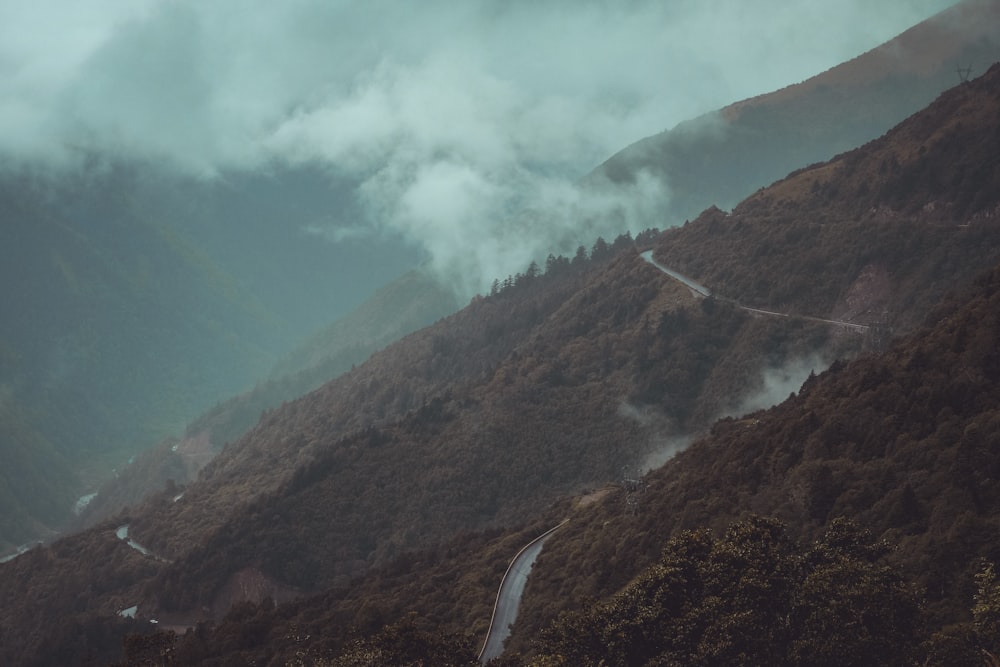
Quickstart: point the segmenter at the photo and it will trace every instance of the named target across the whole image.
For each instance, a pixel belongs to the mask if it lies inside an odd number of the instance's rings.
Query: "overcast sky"
[[[727,0],[475,2],[471,0],[395,2],[196,0],[0,0],[0,155],[8,162],[71,166],[81,149],[146,160],[206,178],[225,170],[311,162],[356,181],[356,195],[368,214],[356,227],[394,229],[423,244],[443,264],[457,261],[450,236],[482,249],[487,279],[539,249],[529,244],[498,260],[488,246],[516,245],[519,232],[502,226],[512,211],[556,205],[566,212],[603,206],[575,190],[573,181],[627,144],[709,110],[807,78],[875,46],[951,4],[949,0]]]

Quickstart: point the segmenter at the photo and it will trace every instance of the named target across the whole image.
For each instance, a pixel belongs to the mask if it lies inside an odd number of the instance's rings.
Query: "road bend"
[[[725,301],[746,312],[771,317],[792,318],[838,326],[861,333],[868,331],[870,327],[866,325],[843,321],[800,315],[796,315],[748,307],[734,300],[717,296],[718,300]],[[640,253],[640,257],[667,275],[688,287],[696,296],[705,297],[713,296],[710,290],[693,280],[661,264],[654,259],[652,249]]]
[[[478,660],[484,664],[502,653],[504,643],[510,634],[511,627],[516,619],[519,605],[529,573],[546,540],[569,520],[567,519],[536,538],[523,547],[514,557],[501,581],[488,633]]]

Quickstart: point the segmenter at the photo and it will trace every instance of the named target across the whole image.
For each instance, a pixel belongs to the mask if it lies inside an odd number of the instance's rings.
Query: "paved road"
[[[502,580],[487,637],[479,657],[480,663],[485,663],[502,653],[504,643],[510,634],[510,629],[516,618],[521,597],[531,569],[546,540],[559,528],[567,522],[564,522],[544,533],[523,547],[514,558]]]
[[[728,302],[745,311],[756,314],[774,317],[793,318],[801,319],[844,327],[857,332],[866,332],[870,327],[866,325],[843,321],[827,319],[809,316],[795,315],[753,308],[742,305],[732,299],[720,299]],[[712,296],[710,290],[682,274],[672,270],[656,261],[653,257],[651,249],[639,254],[643,259],[658,269],[686,286],[698,295],[704,297]]]
[[[657,268],[662,272],[677,280],[688,287],[698,295],[705,297],[711,296],[711,292],[707,288],[685,276],[672,270],[656,261],[653,257],[653,250],[647,250],[640,254],[643,259]]]

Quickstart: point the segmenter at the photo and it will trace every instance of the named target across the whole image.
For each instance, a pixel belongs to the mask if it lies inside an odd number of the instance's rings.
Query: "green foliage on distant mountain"
[[[27,416],[26,410],[10,395],[0,395],[0,460],[3,464],[0,469],[0,547],[7,548],[18,545],[30,538],[45,534],[45,526],[58,525],[75,499],[73,470],[68,460],[40,433]]]
[[[723,297],[701,299],[638,257],[629,240],[595,244],[590,260],[554,261],[508,280],[461,311],[390,346],[333,382],[264,414],[255,427],[219,455],[181,497],[170,489],[129,512],[130,534],[164,558],[140,557],[103,525],[0,566],[5,635],[0,658],[12,662],[63,653],[119,626],[114,610],[137,602],[144,618],[165,613],[196,628],[176,648],[218,664],[304,654],[321,661],[400,645],[436,652],[444,636],[481,632],[510,531],[572,516],[537,559],[509,647],[520,652],[563,612],[578,612],[548,634],[552,661],[581,633],[580,657],[672,661],[805,663],[808,655],[836,663],[869,654],[890,661],[913,654],[940,660],[991,647],[996,584],[980,561],[999,562],[1000,475],[994,461],[1000,397],[1000,268],[930,313],[930,299],[995,263],[998,242],[988,210],[950,208],[939,220],[917,202],[929,202],[923,185],[858,223],[853,205],[823,204],[824,188],[798,188],[800,173],[753,198],[729,217],[715,210],[658,240],[658,257],[719,260],[706,282]],[[674,436],[705,432],[718,414],[738,409],[748,387],[760,388],[762,371],[815,351],[852,355],[861,344],[858,334],[791,317],[758,317],[732,302],[774,294],[789,311],[817,315],[871,313],[888,304],[899,331],[927,322],[914,336],[809,379],[799,392],[769,411],[718,421],[705,436],[636,483],[609,486]],[[949,168],[924,167],[916,136],[933,136],[958,113],[970,135],[993,136],[1000,114],[962,114],[969,107],[993,108],[1000,69],[949,94],[885,139],[842,158],[867,174],[888,141],[928,174]],[[825,264],[805,269],[792,260],[804,246],[804,214],[823,222]],[[63,633],[46,642],[24,624],[35,617],[96,625],[81,637]],[[899,547],[884,555],[834,520],[845,515]],[[829,168],[829,189],[854,183],[851,170]],[[971,194],[964,179],[945,182],[987,205],[992,195]],[[156,637],[129,643],[137,653],[160,648]],[[862,616],[840,642],[841,614]],[[409,617],[417,634],[399,625],[378,637],[378,628]],[[881,192],[900,188],[888,168]],[[955,202],[947,186],[933,201]],[[910,584],[924,599],[922,610],[911,599]],[[681,635],[660,636],[681,619]],[[265,598],[304,598],[276,606]],[[747,257],[760,250],[759,272]],[[980,151],[987,172],[996,163]],[[350,643],[351,627],[366,638]],[[25,599],[34,586],[45,595]]]
[[[321,331],[278,363],[270,378],[260,382],[251,390],[218,403],[188,424],[181,439],[150,448],[137,456],[134,462],[114,478],[106,482],[75,524],[87,526],[111,516],[126,507],[140,504],[145,497],[168,483],[184,485],[194,481],[200,471],[227,443],[236,441],[256,423],[264,413],[311,391],[362,363],[375,352],[405,335],[430,324],[458,309],[454,294],[424,272],[415,269],[380,289],[360,307]]]
[[[77,171],[38,173],[5,168],[0,175],[0,199],[5,207],[0,239],[0,387],[18,400],[18,425],[0,428],[29,430],[56,449],[19,447],[38,456],[5,459],[5,475],[40,480],[36,470],[49,468],[58,484],[38,483],[30,497],[0,498],[0,525],[17,519],[22,528],[14,532],[0,531],[0,549],[66,524],[75,497],[106,479],[133,454],[181,428],[205,408],[265,377],[275,361],[319,322],[331,320],[328,273],[309,271],[325,259],[324,244],[309,240],[270,203],[266,213],[241,203],[223,184],[179,183],[150,167],[95,161]],[[37,502],[62,504],[60,513],[33,514]],[[382,271],[392,276],[401,255],[389,251]],[[251,289],[234,277],[233,269],[257,278]],[[286,252],[306,248],[291,271]]]
[[[18,400],[17,429],[29,429],[52,447],[22,448],[31,457],[5,459],[5,474],[38,480],[38,469],[49,468],[63,490],[53,493],[53,484],[42,483],[18,499],[28,516],[52,528],[63,522],[72,508],[72,495],[105,476],[131,452],[162,437],[219,396],[242,387],[267,369],[267,350],[281,328],[248,294],[240,293],[214,265],[185,244],[131,198],[127,187],[116,188],[114,173],[68,178],[59,183],[30,175],[5,172],[0,180],[0,197],[7,208],[0,234],[0,335],[6,353],[0,364],[0,384]],[[35,502],[61,503],[62,511],[31,514]],[[0,533],[0,542],[17,541],[39,533]],[[16,515],[15,505],[0,505],[0,517]],[[78,473],[67,476],[66,464]]]

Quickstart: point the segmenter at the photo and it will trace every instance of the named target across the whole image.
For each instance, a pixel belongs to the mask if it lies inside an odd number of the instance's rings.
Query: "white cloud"
[[[830,362],[817,355],[789,360],[780,367],[766,369],[762,372],[761,385],[757,390],[744,398],[730,414],[737,416],[769,408],[782,402],[792,394],[798,392],[810,375],[822,373],[830,366]]]
[[[700,113],[805,78],[872,47],[950,3],[946,0],[917,0],[873,4],[867,0],[695,0],[608,2],[359,2],[315,0],[246,3],[233,0],[101,0],[83,4],[40,0],[0,8],[0,153],[8,162],[69,163],[83,150],[146,160],[198,175],[281,164],[319,164],[358,185],[358,200],[367,206],[365,224],[402,233],[425,246],[443,271],[463,275],[467,289],[480,289],[494,277],[524,268],[519,263],[549,249],[568,228],[615,208],[636,228],[663,192],[644,184],[646,198],[623,206],[614,193],[583,194],[570,184],[618,149]],[[528,218],[553,226],[544,239]]]

